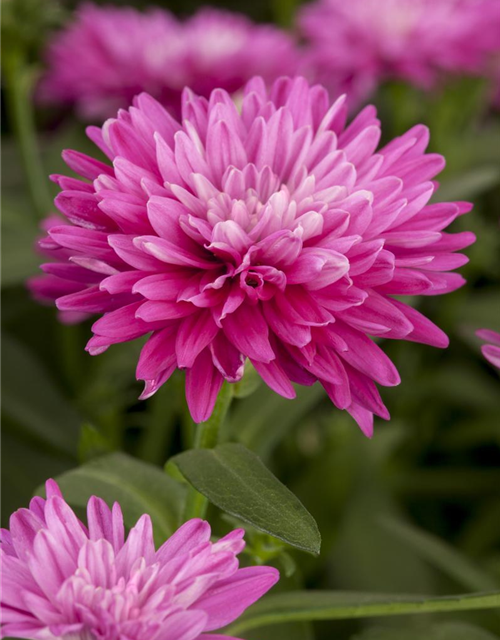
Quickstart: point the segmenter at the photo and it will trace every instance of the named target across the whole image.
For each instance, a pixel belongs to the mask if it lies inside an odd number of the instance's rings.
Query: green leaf
[[[447,622],[434,625],[427,625],[412,629],[407,626],[394,628],[380,628],[370,629],[362,633],[351,638],[351,640],[403,640],[445,640],[498,640],[498,637],[481,628],[464,623]]]
[[[173,461],[192,485],[211,502],[224,511],[289,544],[306,551],[318,554],[320,550],[321,538],[315,521],[299,500],[268,470],[257,456],[242,445],[229,443],[217,446],[213,449],[200,449],[187,451],[174,457]]]
[[[488,591],[497,589],[499,585],[496,581],[467,558],[448,544],[436,537],[411,525],[392,518],[383,518],[381,524],[387,532],[413,549],[423,558],[455,580],[465,588],[477,591]]]
[[[179,523],[180,511],[184,497],[184,488],[156,467],[133,458],[123,453],[115,453],[97,458],[86,464],[63,474],[56,479],[68,503],[76,507],[86,507],[89,497],[95,495],[105,500],[110,505],[115,501],[120,503],[124,517],[125,525],[131,528],[143,513],[150,514],[153,524],[156,544],[160,544],[175,531]]]
[[[310,590],[276,594],[268,596],[256,604],[235,623],[225,630],[229,635],[239,635],[248,630],[266,625],[297,621],[334,620],[411,614],[432,613],[496,608],[500,606],[500,591],[485,593],[438,597],[392,594],[392,595],[349,592],[317,591]]]
[[[15,424],[31,437],[54,450],[76,458],[78,437],[82,418],[60,391],[45,368],[26,347],[9,336],[4,336],[2,342],[3,351],[2,355],[3,381],[3,413]]]

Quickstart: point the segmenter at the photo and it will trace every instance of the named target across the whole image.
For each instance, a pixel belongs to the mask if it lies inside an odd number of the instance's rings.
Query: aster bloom
[[[348,90],[350,94],[362,99],[375,89],[378,82],[390,78],[400,79],[428,89],[444,74],[452,73],[486,75],[492,54],[500,50],[498,35],[500,28],[500,13],[497,0],[349,0],[318,0],[300,10],[298,27],[306,41],[305,66],[310,75],[336,92]]]
[[[128,107],[136,94],[146,90],[179,116],[181,91],[186,86],[207,97],[213,88],[222,87],[231,93],[240,90],[251,77],[259,74],[269,83],[281,75],[294,73],[298,57],[293,41],[286,33],[271,25],[257,25],[242,15],[214,9],[202,9],[193,17],[183,22],[167,11],[158,9],[140,12],[132,8],[101,7],[84,3],[77,12],[74,22],[52,39],[46,53],[48,71],[41,84],[39,94],[42,101],[75,105],[81,116],[88,119],[113,116],[119,107]]]
[[[70,167],[88,181],[54,175],[62,190],[54,202],[69,222],[51,227],[41,245],[56,259],[41,268],[48,274],[31,282],[32,289],[54,299],[60,311],[105,314],[94,323],[87,351],[97,355],[113,344],[151,334],[140,355],[136,376],[145,382],[144,398],[151,396],[178,367],[186,371],[186,398],[195,422],[208,419],[223,381],[239,381],[247,358],[270,388],[288,399],[296,396],[292,382],[305,385],[321,382],[336,407],[348,410],[368,436],[372,434],[374,414],[390,418],[375,385],[394,386],[401,382],[395,366],[370,336],[403,339],[445,348],[448,338],[429,320],[394,296],[437,295],[456,290],[465,280],[451,271],[467,262],[465,255],[454,253],[475,241],[472,233],[449,234],[443,231],[456,217],[472,208],[465,202],[427,204],[438,186],[432,179],[445,166],[442,156],[424,153],[430,137],[425,126],[417,126],[376,152],[381,129],[374,107],[367,107],[347,127],[344,97],[330,106],[326,89],[310,85],[302,78],[277,80],[269,92],[258,77],[246,85],[240,114],[227,92],[215,89],[209,100],[184,91],[182,126],[148,95],[139,95],[133,107],[87,133],[112,161],[108,165],[72,150],[62,154]]]
[[[55,640],[62,638],[77,640],[221,640],[228,637],[205,632],[220,629],[233,621],[277,582],[279,574],[276,569],[264,566],[238,569],[237,555],[244,549],[243,530],[235,530],[213,544],[210,540],[210,525],[198,518],[186,522],[156,551],[154,546],[151,519],[144,514],[125,538],[123,518],[118,502],[110,509],[101,498],[91,497],[87,507],[88,528],[79,520],[63,498],[56,483],[50,479],[46,484],[47,500],[37,497],[32,500],[28,509],[20,509],[10,517],[10,531],[2,528],[0,551],[2,569],[0,602],[1,620],[0,635],[38,640]]]
[[[487,329],[481,329],[476,332],[476,336],[490,344],[482,345],[481,349],[483,356],[494,366],[500,369],[500,333]]]

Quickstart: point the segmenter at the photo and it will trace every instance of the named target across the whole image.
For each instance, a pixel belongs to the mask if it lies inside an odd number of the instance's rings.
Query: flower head
[[[103,500],[92,496],[87,505],[88,528],[79,520],[63,498],[56,482],[47,481],[47,499],[33,498],[28,509],[20,509],[10,517],[10,530],[1,530],[0,554],[2,567],[0,604],[1,618],[1,635],[39,640],[56,640],[61,637],[76,640],[168,640],[222,639],[222,636],[204,633],[221,628],[234,620],[273,586],[279,578],[278,571],[270,567],[238,568],[237,554],[244,548],[243,530],[236,530],[213,544],[210,540],[210,528],[207,522],[196,519],[188,521],[159,548],[155,550],[150,516],[143,515],[125,538],[123,518],[120,507],[116,502],[111,510]]]
[[[492,53],[499,50],[500,11],[496,0],[349,0],[317,0],[314,4],[306,5],[299,15],[299,27],[306,40],[306,68],[310,74],[336,92],[348,90],[350,94],[362,100],[384,79],[403,79],[419,86],[429,87],[444,73],[485,74]]]
[[[95,323],[87,351],[97,355],[113,344],[152,334],[142,350],[136,376],[145,382],[144,398],[152,395],[177,368],[186,370],[186,396],[194,421],[207,420],[223,380],[235,382],[241,379],[246,358],[269,386],[287,399],[296,396],[292,382],[309,386],[319,380],[338,409],[348,409],[368,436],[372,433],[373,414],[389,418],[375,383],[390,387],[401,382],[395,367],[370,336],[409,340],[444,347],[448,339],[435,325],[398,298],[405,295],[436,295],[453,291],[465,282],[461,276],[450,272],[468,260],[455,252],[475,241],[472,233],[449,234],[443,231],[456,217],[472,208],[466,202],[427,204],[438,186],[431,179],[445,166],[442,156],[424,153],[429,139],[427,128],[418,125],[377,152],[381,127],[373,107],[366,108],[347,127],[344,97],[330,106],[327,91],[300,78],[277,80],[268,94],[263,80],[255,78],[246,87],[240,113],[226,91],[214,90],[209,100],[184,91],[182,126],[148,95],[139,95],[133,107],[87,133],[112,161],[106,164],[74,151],[63,152],[66,163],[86,180],[55,176],[62,190],[55,203],[69,222],[51,227],[41,246],[56,259],[42,266],[47,275],[31,282],[34,291],[55,299],[61,311],[104,314]]]
[[[48,71],[40,86],[40,99],[52,103],[74,104],[84,118],[100,118],[114,115],[119,107],[129,107],[135,94],[146,91],[158,99],[173,112],[179,115],[181,91],[187,85],[198,93],[207,96],[215,87],[221,87],[232,93],[238,91],[253,75],[261,75],[269,83],[281,75],[295,72],[297,56],[292,39],[282,31],[270,25],[256,25],[244,16],[216,9],[203,9],[190,19],[182,22],[165,10],[153,9],[143,13],[131,8],[99,7],[89,3],[81,6],[73,23],[52,39],[46,54]]]
[[[476,332],[476,335],[481,339],[488,343],[482,346],[481,349],[483,356],[494,366],[500,369],[500,333],[487,329],[481,329]]]

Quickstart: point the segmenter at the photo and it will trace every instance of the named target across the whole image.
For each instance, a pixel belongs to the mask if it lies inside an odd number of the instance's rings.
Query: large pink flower
[[[63,498],[56,483],[47,481],[47,499],[33,498],[28,509],[20,509],[10,517],[10,530],[1,529],[1,592],[0,601],[1,623],[0,635],[38,640],[56,640],[61,637],[76,640],[222,640],[228,637],[206,633],[222,628],[234,620],[277,582],[279,575],[277,569],[262,566],[239,569],[236,556],[244,547],[243,530],[235,530],[214,544],[210,540],[210,525],[199,519],[189,520],[156,551],[154,546],[151,519],[144,514],[125,538],[121,508],[116,502],[111,510],[102,499],[91,497],[87,506],[88,528],[79,520]]]
[[[223,380],[239,381],[247,357],[270,388],[289,399],[296,396],[292,382],[309,386],[319,380],[336,406],[351,413],[368,436],[372,433],[373,414],[389,418],[375,385],[393,386],[401,382],[393,363],[367,335],[416,341],[444,348],[448,342],[442,331],[396,296],[437,295],[453,291],[464,283],[462,276],[449,272],[467,262],[465,255],[454,253],[475,241],[472,232],[450,234],[442,231],[459,215],[470,210],[469,203],[428,203],[437,186],[431,179],[445,166],[442,156],[424,153],[429,137],[426,127],[418,125],[377,152],[381,129],[373,107],[368,107],[347,127],[344,97],[330,106],[327,91],[319,86],[310,87],[304,79],[281,78],[268,94],[263,81],[257,78],[247,84],[240,113],[226,91],[214,90],[209,101],[185,90],[182,126],[145,93],[135,100],[135,106],[106,122],[102,129],[88,128],[89,135],[111,160],[109,165],[71,150],[63,153],[67,164],[87,180],[55,176],[62,190],[55,203],[70,222],[52,227],[41,245],[57,260],[41,267],[48,275],[32,282],[34,291],[56,300],[60,311],[104,314],[93,326],[94,335],[86,348],[95,355],[112,345],[152,333],[140,356],[136,376],[147,383],[142,398],[152,395],[177,368],[186,370],[186,397],[195,422],[208,419]]]
[[[79,9],[73,22],[50,42],[46,55],[48,71],[40,86],[40,96],[44,101],[75,105],[82,116],[88,118],[113,116],[119,107],[128,107],[137,93],[146,91],[158,99],[176,114],[180,114],[180,100],[182,89],[187,85],[198,93],[206,96],[218,86],[232,93],[240,89],[253,75],[261,75],[269,83],[281,75],[295,73],[297,54],[292,39],[282,31],[270,25],[256,25],[244,16],[214,9],[202,9],[194,17],[182,22],[165,10],[155,9],[143,13],[131,8],[101,7],[85,3]]]
[[[476,336],[488,343],[481,347],[482,354],[491,364],[500,369],[500,333],[494,331],[489,329],[481,329],[476,332]]]
[[[299,28],[307,42],[305,58],[308,73],[337,93],[346,90],[361,99],[367,96],[382,79],[397,78],[428,88],[444,73],[486,74],[492,53],[500,50],[500,12],[497,0],[348,0],[318,0],[303,8],[298,18]]]

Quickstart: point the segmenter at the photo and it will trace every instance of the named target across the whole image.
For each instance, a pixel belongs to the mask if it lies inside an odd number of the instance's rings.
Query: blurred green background
[[[301,587],[400,593],[449,594],[500,589],[500,377],[482,358],[474,331],[483,327],[500,330],[500,114],[489,107],[489,87],[485,81],[460,78],[425,95],[403,84],[385,84],[371,100],[378,106],[387,140],[420,121],[431,127],[431,149],[445,155],[447,163],[437,199],[472,200],[475,210],[455,223],[454,231],[473,230],[478,242],[467,251],[471,261],[462,271],[469,284],[455,293],[425,300],[418,307],[449,334],[452,343],[446,351],[411,343],[386,341],[383,346],[401,372],[402,386],[381,392],[393,418],[388,424],[377,420],[373,441],[366,440],[348,415],[335,410],[320,387],[300,389],[297,401],[286,401],[261,385],[252,396],[233,402],[227,435],[254,450],[315,516],[324,539],[320,558],[289,550],[275,558],[281,568],[297,563],[292,577],[283,579],[281,589]],[[189,443],[192,426],[186,416],[180,373],[147,402],[137,402],[141,387],[133,378],[139,343],[119,345],[95,359],[83,351],[90,332],[90,323],[68,327],[58,323],[55,310],[32,302],[23,282],[36,272],[40,259],[33,250],[39,217],[33,206],[13,130],[8,94],[2,91],[2,232],[2,376],[2,524],[6,526],[10,512],[27,503],[37,487],[44,481],[106,452],[120,450],[159,466]],[[279,626],[245,636],[262,640],[440,640],[487,640],[500,634],[500,616],[494,611],[458,615]],[[70,16],[73,2],[52,10],[44,2],[15,2],[15,21],[4,20],[5,38],[13,38],[21,50],[26,87],[39,69],[39,50],[52,29]],[[65,172],[60,153],[63,148],[90,149],[82,124],[70,116],[40,110],[35,115],[44,173]],[[258,20],[289,24],[294,2],[261,0],[228,2],[215,4],[246,13]],[[194,0],[177,0],[158,4],[187,15],[202,4]],[[227,526],[214,512],[215,528]]]

